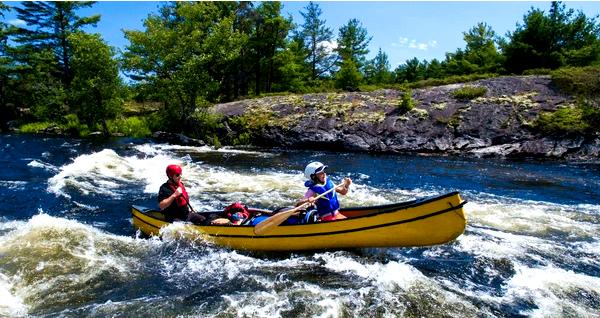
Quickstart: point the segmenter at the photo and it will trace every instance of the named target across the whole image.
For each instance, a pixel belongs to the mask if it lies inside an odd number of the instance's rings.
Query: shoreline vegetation
[[[369,35],[358,19],[351,19],[334,34],[321,17],[320,5],[311,2],[303,11],[304,21],[293,21],[281,15],[281,3],[209,2],[167,3],[145,20],[145,30],[124,30],[129,45],[119,54],[97,34],[85,33],[81,28],[97,23],[101,16],[79,17],[78,9],[93,6],[94,2],[38,2],[0,3],[0,15],[9,10],[16,10],[20,20],[30,21],[26,29],[0,21],[0,106],[2,114],[1,131],[54,134],[78,137],[111,136],[151,137],[172,142],[238,146],[243,145],[402,153],[446,153],[472,156],[527,157],[576,160],[598,160],[600,153],[600,26],[597,19],[569,9],[562,2],[552,2],[548,11],[532,7],[513,31],[502,38],[483,22],[464,32],[465,48],[447,54],[444,60],[421,61],[414,57],[392,71],[386,54],[381,49],[373,60],[367,60]],[[339,45],[334,51],[316,44],[335,39]],[[60,26],[53,22],[58,15],[69,17]],[[130,81],[126,82],[118,74],[125,74]]]

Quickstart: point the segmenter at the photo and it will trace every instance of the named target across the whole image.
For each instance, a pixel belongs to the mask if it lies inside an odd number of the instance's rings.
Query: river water
[[[410,156],[300,151],[170,146],[137,139],[99,141],[20,135],[0,135],[0,317],[443,317],[600,317],[600,164],[572,164],[553,162],[524,162],[432,156]],[[458,190],[469,203],[465,205],[468,221],[466,232],[450,244],[421,248],[364,249],[303,253],[257,254],[220,248],[201,241],[178,240],[168,228],[163,239],[139,237],[131,225],[130,204],[156,206],[156,192],[165,179],[164,170],[167,164],[181,163],[192,206],[199,211],[219,209],[235,201],[262,208],[287,206],[304,193],[302,172],[305,163],[317,160],[329,164],[329,174],[335,182],[348,175],[355,181],[348,195],[341,198],[342,206],[374,205],[401,201]]]

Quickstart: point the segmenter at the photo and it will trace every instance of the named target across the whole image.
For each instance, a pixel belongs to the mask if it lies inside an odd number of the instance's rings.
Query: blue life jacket
[[[295,215],[290,216],[284,223],[285,224],[309,224],[316,223],[318,222],[317,211],[318,210],[312,209],[308,209],[305,213],[301,213],[301,214],[297,216]]]
[[[319,216],[325,216],[328,214],[330,214],[339,209],[340,206],[337,198],[336,191],[334,190],[332,191],[316,201],[316,205]],[[305,186],[311,190],[319,195],[331,189],[335,186],[331,180],[327,177],[325,184],[317,184],[310,180],[305,182]]]

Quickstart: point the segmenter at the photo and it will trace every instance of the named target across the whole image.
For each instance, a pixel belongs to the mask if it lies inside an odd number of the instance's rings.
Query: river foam
[[[11,223],[12,230],[3,232],[0,236],[0,269],[0,293],[7,295],[1,300],[10,306],[6,310],[21,315],[26,309],[35,312],[41,307],[45,308],[60,307],[75,301],[85,302],[102,290],[116,283],[123,284],[140,274],[139,258],[153,248],[153,241],[142,240],[126,237],[107,234],[91,226],[72,220],[54,217],[44,214],[37,214],[27,222]]]

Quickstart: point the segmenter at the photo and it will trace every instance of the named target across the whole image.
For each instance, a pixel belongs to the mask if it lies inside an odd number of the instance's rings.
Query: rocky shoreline
[[[301,95],[275,96],[214,105],[212,111],[222,115],[229,134],[238,133],[232,119],[243,117],[247,126],[251,127],[253,144],[258,146],[394,153],[420,153],[453,154],[476,157],[527,158],[561,159],[577,161],[598,161],[600,154],[600,136],[544,136],[531,127],[541,112],[554,110],[574,103],[574,97],[563,94],[553,87],[549,76],[508,76],[475,81],[467,84],[454,84],[413,90],[411,95],[416,107],[404,113],[398,106],[401,102],[403,92],[389,89],[370,92],[325,93]],[[451,92],[466,85],[486,87],[486,92],[483,96],[469,100],[457,100]]]

